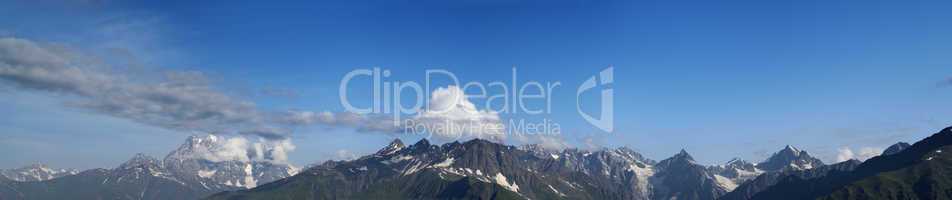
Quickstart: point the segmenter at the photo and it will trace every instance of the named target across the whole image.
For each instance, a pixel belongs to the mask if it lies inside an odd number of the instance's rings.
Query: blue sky
[[[718,164],[735,157],[758,161],[790,143],[831,163],[841,148],[882,148],[898,141],[914,142],[950,124],[952,117],[952,37],[952,3],[943,1],[806,1],[784,2],[746,1],[507,1],[503,0],[399,1],[310,1],[275,3],[163,1],[147,2],[46,2],[2,1],[0,9],[0,36],[59,44],[107,56],[111,61],[128,54],[117,65],[133,63],[153,68],[200,71],[208,75],[222,91],[270,110],[294,109],[338,112],[343,110],[337,95],[340,80],[348,71],[377,67],[392,70],[394,81],[422,81],[426,69],[444,69],[457,74],[463,82],[509,81],[515,67],[521,80],[557,81],[563,84],[553,92],[553,112],[542,116],[501,115],[505,118],[549,118],[561,124],[564,138],[572,144],[594,143],[606,147],[629,146],[655,159],[663,159],[683,148],[704,164]],[[0,143],[0,153],[0,167],[7,168],[40,161],[56,166],[83,168],[115,166],[138,151],[161,157],[191,134],[62,106],[65,96],[7,88],[1,91]],[[360,132],[352,129],[315,126],[296,129],[291,137],[297,147],[290,157],[296,165],[336,158],[338,153],[366,154],[384,145],[394,136]],[[614,66],[615,132],[606,134],[585,122],[575,111],[575,89],[584,80],[610,66]],[[294,95],[258,95],[264,90],[280,90]],[[355,92],[355,98],[367,100],[371,94]],[[409,143],[419,138],[403,136]]]

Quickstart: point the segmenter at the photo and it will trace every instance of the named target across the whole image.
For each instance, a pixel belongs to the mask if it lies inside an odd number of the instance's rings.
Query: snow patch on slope
[[[560,196],[564,197],[567,196],[563,193],[557,190],[553,187],[551,185],[547,185],[550,190],[552,190],[552,191]]]
[[[455,159],[451,157],[443,161],[443,162],[432,165],[432,167],[440,168],[444,167],[448,167],[452,165],[453,164]]]
[[[715,180],[719,186],[728,190],[728,191],[732,191],[733,190],[738,186],[735,182],[728,178],[724,177],[720,175],[714,175]]]
[[[251,164],[246,164],[244,171],[246,175],[244,178],[244,186],[249,189],[255,187],[257,184],[257,182],[253,174],[253,168]]]
[[[501,186],[502,186],[508,190],[515,192],[518,192],[519,188],[519,187],[514,181],[510,184],[505,176],[501,173],[497,173],[494,177],[495,183],[500,185]]]
[[[213,176],[214,176],[217,171],[218,170],[199,170],[197,175],[200,177],[205,178],[209,178]]]

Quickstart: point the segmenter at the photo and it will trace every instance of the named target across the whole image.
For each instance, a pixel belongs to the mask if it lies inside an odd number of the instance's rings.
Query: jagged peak
[[[791,145],[786,145],[785,148],[780,152],[789,152],[794,154],[795,155],[799,156],[801,150]]]
[[[398,138],[396,138],[390,142],[389,145],[389,146],[400,147],[400,148],[405,147],[404,143]]]
[[[798,158],[804,156],[810,157],[809,156],[809,154],[805,151],[791,145],[786,145],[784,148],[779,151],[772,154],[770,158],[768,158],[768,160],[775,157],[791,157]]]
[[[398,138],[397,138],[392,141],[385,147],[379,150],[378,150],[376,154],[381,155],[386,155],[394,153],[404,148],[405,148],[405,146],[402,141]]]
[[[207,148],[215,145],[219,140],[223,139],[222,137],[214,134],[207,134],[203,135],[191,135],[187,137],[184,143],[183,143],[177,148],[168,155],[167,158],[173,154],[187,154],[192,151],[196,148],[203,148],[201,147]]]
[[[641,156],[642,156],[639,152],[629,147],[625,146],[622,146],[615,149],[616,152],[620,152],[630,154],[632,154],[640,157]]]
[[[825,165],[822,161],[809,155],[806,150],[801,150],[791,145],[786,145],[783,149],[773,154],[762,162],[757,164],[757,168],[770,171],[775,170],[779,170],[787,168],[802,169],[808,169]]]
[[[678,153],[670,157],[659,162],[658,161],[658,165],[663,167],[664,168],[671,166],[685,166],[698,165],[694,160],[692,156],[685,150],[681,149]]]
[[[463,144],[467,145],[482,144],[498,144],[489,140],[479,138],[475,138],[473,139],[472,139],[463,143]]]
[[[411,146],[413,148],[418,148],[422,146],[425,147],[427,147],[431,145],[429,141],[425,138],[423,138]]]
[[[33,163],[28,165],[27,165],[13,169],[14,170],[37,170],[55,173],[61,172],[65,172],[74,173],[77,171],[75,169],[65,168],[61,169],[57,168],[53,168],[46,164],[42,163]]]
[[[621,146],[617,148],[616,149],[620,151],[625,151],[636,152],[635,150],[627,146]]]
[[[39,181],[48,180],[59,177],[78,173],[78,171],[74,169],[62,169],[52,168],[42,163],[35,163],[12,169],[0,169],[1,175],[0,173],[0,178],[6,178],[11,180],[20,181]]]
[[[727,165],[736,164],[748,164],[749,162],[739,157],[735,157],[726,162]]]
[[[137,153],[131,158],[122,164],[121,163],[120,168],[131,168],[143,166],[157,166],[161,163],[155,158],[151,156],[141,153]]]
[[[627,146],[622,146],[614,149],[613,152],[626,157],[629,157],[636,160],[640,162],[652,164],[656,163],[655,161],[647,158],[637,151]]]
[[[692,156],[684,149],[681,149],[677,154],[672,157],[673,158],[684,159],[692,161],[694,160]]]

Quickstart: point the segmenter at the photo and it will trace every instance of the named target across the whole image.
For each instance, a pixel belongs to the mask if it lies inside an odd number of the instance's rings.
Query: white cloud
[[[490,111],[477,109],[473,103],[466,99],[462,90],[456,86],[451,86],[444,88],[439,88],[432,92],[427,109],[421,111],[411,118],[395,123],[393,116],[385,115],[360,114],[349,112],[337,112],[287,111],[281,115],[280,123],[294,125],[304,125],[319,124],[331,126],[341,126],[352,127],[362,132],[405,133],[414,134],[427,134],[432,139],[439,141],[447,141],[477,138],[501,141],[505,138],[505,127],[497,113]]]
[[[466,99],[463,91],[456,86],[451,86],[444,88],[438,88],[431,93],[430,101],[426,110],[421,112],[416,116],[406,121],[412,131],[421,131],[421,127],[436,140],[456,140],[472,138],[479,138],[500,141],[505,138],[505,127],[497,113],[489,110],[478,110],[473,103]]]
[[[861,148],[856,151],[851,150],[849,147],[841,147],[838,151],[836,158],[836,162],[841,162],[853,159],[864,161],[867,159],[877,156],[882,152],[882,148],[864,147]]]

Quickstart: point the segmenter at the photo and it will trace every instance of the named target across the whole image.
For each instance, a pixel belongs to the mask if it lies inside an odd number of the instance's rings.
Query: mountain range
[[[221,191],[244,189],[254,187],[261,183],[270,182],[296,174],[300,170],[292,165],[260,161],[211,160],[197,155],[210,149],[222,149],[223,142],[217,135],[190,136],[184,144],[170,153],[162,160],[143,154],[135,154],[131,159],[112,169],[95,169],[78,172],[67,170],[53,170],[42,165],[38,165],[12,170],[5,170],[0,180],[0,199],[197,199]]]
[[[951,126],[912,145],[900,142],[886,149],[883,154],[863,162],[854,159],[830,165],[793,146],[786,146],[758,164],[736,158],[722,165],[708,166],[699,164],[684,150],[663,160],[652,160],[627,147],[593,151],[574,149],[552,150],[536,145],[512,146],[480,139],[436,145],[424,139],[411,145],[395,140],[375,153],[352,160],[328,161],[300,171],[292,165],[258,161],[214,161],[190,156],[203,148],[212,148],[219,139],[212,135],[191,137],[180,147],[161,160],[139,154],[114,169],[96,169],[53,176],[37,175],[37,179],[15,179],[5,173],[0,179],[0,199],[321,199],[685,199],[689,200],[728,199],[947,199],[952,196],[952,157],[942,153],[952,151],[952,130]]]
[[[43,164],[33,164],[31,165],[14,169],[0,169],[0,177],[4,177],[11,180],[18,181],[40,181],[47,180],[64,176],[69,175],[74,175],[78,173],[78,171],[74,169],[57,169],[51,168]]]

